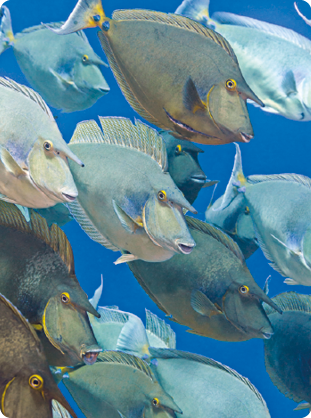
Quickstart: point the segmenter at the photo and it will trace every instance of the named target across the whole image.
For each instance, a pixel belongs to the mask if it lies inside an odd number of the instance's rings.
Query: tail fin
[[[209,12],[209,6],[210,0],[183,0],[180,6],[176,9],[175,14],[183,15],[197,21],[206,26],[209,26],[210,19]]]
[[[234,143],[236,148],[236,153],[234,163],[234,165],[230,179],[223,197],[221,205],[216,209],[213,210],[218,211],[225,209],[231,202],[236,196],[238,192],[245,192],[245,188],[247,181],[243,173],[242,166],[241,152],[238,144]]]
[[[72,33],[83,29],[96,27],[97,26],[101,27],[102,23],[107,20],[102,5],[101,0],[79,0],[77,4],[72,12],[64,24],[59,28],[53,28],[48,26],[50,30],[58,34],[63,35]]]
[[[0,54],[10,47],[12,44],[14,40],[14,36],[12,30],[11,18],[9,10],[6,6],[3,6],[4,1],[0,1],[1,6],[0,11]]]

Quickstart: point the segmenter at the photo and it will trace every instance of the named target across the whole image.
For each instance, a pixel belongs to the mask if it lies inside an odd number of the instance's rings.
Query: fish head
[[[87,43],[83,49],[79,48],[76,52],[76,57],[72,74],[73,81],[75,86],[78,90],[86,95],[91,95],[97,99],[103,96],[108,93],[110,89],[100,69],[100,66],[108,66],[105,62],[101,60],[97,55]]]
[[[66,288],[61,289],[58,294],[50,298],[45,307],[42,320],[43,330],[50,343],[59,351],[71,360],[73,366],[84,362],[87,365],[94,364],[98,355],[102,350],[97,343],[92,330],[87,313],[88,312],[98,317],[100,316],[90,303],[85,293],[83,298],[75,288]],[[81,294],[85,292],[80,289]]]
[[[147,404],[145,408],[144,413],[145,418],[155,418],[153,417],[161,418],[165,418],[176,417],[176,413],[182,414],[181,410],[175,402],[173,398],[162,389],[158,382],[154,381],[154,389],[149,392],[147,396]]]
[[[67,158],[71,159],[83,166],[80,160],[74,155],[65,142],[62,145],[61,141],[54,141],[50,139],[39,137],[29,154],[27,163],[30,177],[34,184],[45,194],[57,203],[62,202],[70,202],[74,201],[78,194],[68,163]]]
[[[52,376],[47,365],[41,368],[35,365],[28,365],[19,371],[15,377],[7,383],[2,395],[2,411],[5,416],[20,418],[38,418],[47,417],[52,418],[52,400],[59,402],[72,416],[76,418],[75,414],[66,400],[60,391]]]
[[[207,111],[215,126],[225,135],[232,138],[235,142],[249,142],[254,135],[253,129],[250,121],[246,103],[247,99],[252,100],[260,105],[264,105],[249,88],[245,82],[238,83],[234,78],[231,78],[212,86],[207,95],[207,99],[206,103]]]
[[[165,134],[161,134],[165,142],[167,151],[168,163],[168,169],[171,176],[177,186],[184,194],[187,200],[191,203],[193,203],[202,187],[206,185],[207,177],[201,167],[198,158],[199,153],[205,152],[189,141],[176,139],[167,132]]]
[[[269,339],[273,334],[273,330],[270,322],[262,306],[262,302],[264,302],[280,313],[282,313],[280,309],[263,291],[256,283],[248,283],[246,284],[241,280],[232,283],[228,288],[222,299],[222,309],[226,317],[236,328],[245,333],[252,335],[252,338],[258,338]]]
[[[192,212],[196,213],[194,209],[184,197],[178,188],[173,184],[164,186],[165,183],[151,193],[143,208],[142,220],[144,228],[149,237],[155,245],[162,247],[174,253],[190,254],[195,246],[195,242],[192,237],[188,229],[183,212],[183,208]]]

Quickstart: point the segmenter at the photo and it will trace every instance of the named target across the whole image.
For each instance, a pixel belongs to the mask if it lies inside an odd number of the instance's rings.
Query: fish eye
[[[46,151],[50,151],[53,150],[53,143],[50,141],[45,141],[43,145],[43,146]]]
[[[236,81],[232,79],[228,79],[226,82],[226,88],[231,91],[235,91],[237,86]]]
[[[84,55],[82,58],[82,60],[84,63],[88,61],[89,59],[88,55]]]
[[[38,375],[32,375],[29,379],[29,383],[30,387],[36,390],[41,390],[43,388],[43,384],[44,382],[42,377]]]
[[[178,144],[175,149],[175,154],[177,155],[181,153],[182,149],[181,145]]]
[[[249,287],[245,285],[244,285],[239,288],[239,292],[242,294],[247,294],[249,291]]]
[[[160,190],[162,191],[159,191],[157,197],[158,195],[158,199],[165,202],[166,200],[167,202],[167,196],[165,191],[164,190]]]
[[[160,403],[158,398],[154,398],[152,401],[152,404],[157,407],[158,407]]]
[[[61,301],[64,303],[69,303],[70,301],[70,295],[66,292],[65,292],[61,294]]]

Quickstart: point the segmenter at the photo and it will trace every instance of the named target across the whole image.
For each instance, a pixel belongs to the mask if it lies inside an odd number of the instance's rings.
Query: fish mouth
[[[72,196],[68,194],[62,192],[62,196],[68,201],[71,202],[75,200],[77,196]]]
[[[194,248],[194,245],[192,244],[186,244],[178,243],[177,245],[179,250],[180,250],[181,253],[186,254],[190,254]]]
[[[212,136],[196,130],[188,125],[185,124],[178,120],[174,118],[167,112],[165,108],[163,108],[169,120],[176,125],[188,131],[189,132],[199,134],[209,138],[217,138]]]
[[[262,334],[265,340],[266,339],[270,339],[273,335],[273,333],[266,332],[262,332]]]
[[[242,142],[246,143],[250,142],[250,141],[253,137],[253,135],[249,135],[243,132],[240,132],[240,135],[242,139]]]
[[[96,361],[99,354],[102,350],[90,350],[82,354],[82,358],[84,363],[87,365],[93,365]]]
[[[205,184],[207,180],[207,177],[204,175],[195,175],[190,177],[193,182],[201,184]]]
[[[109,86],[108,88],[98,88],[98,89],[101,93],[106,94],[110,91],[110,90]]]

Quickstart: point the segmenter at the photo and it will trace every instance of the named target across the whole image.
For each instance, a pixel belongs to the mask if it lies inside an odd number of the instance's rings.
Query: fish
[[[0,385],[1,407],[0,405],[1,416],[20,418],[52,418],[52,399],[56,400],[71,414],[73,418],[78,418],[58,388],[49,369],[49,366],[41,343],[33,328],[26,319],[14,305],[0,293],[0,342],[1,352],[6,354],[0,359]]]
[[[6,6],[2,6],[0,19],[0,53],[12,46],[15,57],[20,68],[33,89],[37,91],[49,105],[64,112],[70,112],[81,111],[91,107],[96,101],[108,93],[110,89],[101,71],[100,66],[109,67],[93,50],[84,32],[82,31],[63,37],[58,36],[42,24],[28,28],[13,36],[10,12]],[[55,22],[48,25],[57,28],[61,26],[63,22]]]
[[[71,159],[80,167],[84,165],[72,152],[62,137],[51,111],[41,97],[33,90],[10,79],[0,77],[0,107],[1,111],[0,126],[0,199],[29,208],[44,208],[56,205],[56,203],[74,201],[78,193],[69,168],[67,158]]]
[[[81,363],[93,364],[101,349],[97,343],[90,325],[87,312],[96,316],[100,316],[88,300],[87,296],[80,286],[75,274],[74,260],[71,246],[64,232],[54,224],[50,229],[45,220],[32,210],[29,223],[14,205],[0,201],[0,292],[17,307],[37,331],[44,348],[49,364],[55,366],[74,366]]]
[[[69,210],[65,204],[61,203],[59,203],[52,207],[44,209],[35,209],[36,212],[40,214],[43,218],[45,218],[49,227],[54,223],[61,227],[73,220],[73,216],[71,215]]]
[[[209,13],[210,0],[184,0],[175,12],[195,20],[222,35],[230,44],[237,58],[242,74],[253,93],[265,104],[260,108],[264,111],[280,115],[291,120],[302,121],[311,121],[311,41],[303,36],[290,29],[248,17],[225,12],[216,12],[210,18]],[[253,105],[257,106],[257,102],[251,101]]]
[[[74,164],[69,165],[79,192],[79,199],[68,205],[72,215],[91,239],[114,251],[127,251],[114,264],[138,259],[155,262],[171,258],[176,253],[190,254],[195,245],[186,224],[183,213],[183,208],[196,214],[196,211],[184,197],[167,172],[167,156],[163,141],[156,131],[139,121],[134,126],[129,119],[122,118],[99,117],[103,132],[94,120],[79,123],[69,144],[71,150],[84,159],[86,166],[83,170],[76,170]]]
[[[149,355],[146,360],[164,390],[168,392],[183,411],[182,418],[206,418],[206,410],[209,417],[219,417],[234,418],[238,417],[259,418],[269,418],[270,414],[265,401],[262,396],[249,380],[230,368],[212,359],[199,355],[170,348],[154,348],[149,343],[149,338],[142,322],[138,323],[131,317],[121,331],[117,345],[117,349],[126,353],[130,352],[141,358],[146,358],[146,351]]]
[[[115,351],[106,351],[99,355],[97,361],[91,368],[83,366],[75,369],[68,369],[69,378],[63,380],[64,384],[86,418],[99,418],[105,416],[112,418],[128,417],[135,418],[176,418],[176,413],[183,413],[176,404],[171,396],[166,393],[161,387],[155,378],[148,365],[142,360],[135,356]]]
[[[217,210],[221,211],[227,208],[232,201],[236,198],[237,194],[242,194],[246,205],[249,209],[256,235],[256,239],[264,255],[270,262],[271,267],[286,278],[285,283],[291,285],[300,284],[306,286],[311,286],[311,233],[309,215],[311,208],[311,179],[305,176],[297,174],[253,175],[244,177],[240,147],[236,143],[236,153],[233,171],[221,203]]]
[[[186,257],[178,254],[168,261],[160,263],[145,263],[139,260],[127,263],[138,282],[160,309],[173,321],[190,328],[188,332],[223,341],[244,341],[254,338],[270,338],[273,332],[270,322],[262,307],[262,302],[265,302],[280,313],[281,311],[255,282],[247,267],[243,256],[237,244],[223,232],[204,222],[194,218],[186,217],[188,225],[197,245],[191,254]]]
[[[205,152],[189,141],[181,139],[182,140],[177,139],[167,131],[159,131],[165,143],[167,152],[168,164],[168,170],[177,187],[181,190],[188,201],[191,205],[195,201],[200,191],[203,187],[209,187],[218,183],[218,181],[214,181],[208,180],[198,160],[198,154]]]
[[[296,409],[311,408],[310,381],[311,376],[310,361],[311,335],[311,299],[310,295],[300,294],[292,291],[279,294],[272,299],[283,311],[283,316],[276,315],[271,311],[270,307],[264,306],[273,326],[275,332],[270,341],[265,341],[264,347],[265,357],[265,366],[272,382],[279,390],[282,394],[298,403],[306,400],[306,404],[299,405]]]
[[[259,247],[257,242],[256,235],[249,209],[245,203],[243,195],[237,192],[237,196],[232,201],[227,208],[221,211],[216,210],[222,205],[223,195],[213,203],[211,202],[205,213],[205,221],[222,230],[236,242],[241,250],[245,259],[249,258]]]
[[[235,55],[230,45],[222,36],[198,23],[182,16],[145,10],[118,10],[113,13],[112,20],[105,15],[100,0],[80,0],[65,23],[59,28],[50,28],[56,33],[61,35],[91,27],[98,27],[102,30],[98,34],[99,39],[115,77],[125,97],[134,110],[149,122],[162,129],[171,131],[175,137],[199,143],[217,145],[235,141],[242,142],[249,142],[254,134],[247,111],[246,100],[250,98],[262,106],[262,103],[247,85],[242,75]]]
[[[97,306],[102,293],[103,281],[100,287],[95,291],[94,295],[90,300],[93,306],[97,310],[100,315],[100,319],[92,315],[89,315],[90,322],[95,336],[98,343],[103,350],[117,350],[118,339],[125,324],[131,319],[135,324],[132,330],[140,329],[142,322],[140,318],[131,313],[122,311],[116,306],[111,306],[107,307]],[[147,309],[145,309],[146,315],[146,331],[149,345],[153,347],[164,348],[176,348],[176,337],[175,333],[167,323],[151,312]]]

